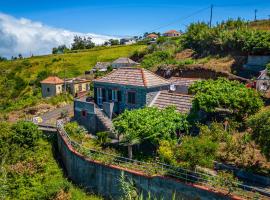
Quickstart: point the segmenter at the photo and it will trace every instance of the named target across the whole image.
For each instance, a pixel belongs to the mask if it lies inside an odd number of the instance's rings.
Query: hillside
[[[37,56],[11,61],[6,61],[0,62],[0,70],[2,75],[0,78],[0,111],[9,112],[14,110],[18,110],[44,102],[45,103],[52,103],[56,104],[65,100],[70,100],[60,96],[45,102],[41,97],[41,90],[39,82],[43,79],[50,75],[56,75],[62,78],[66,75],[66,77],[75,77],[81,75],[83,75],[85,70],[90,70],[95,65],[97,61],[112,61],[117,58],[129,56],[137,50],[142,50],[146,47],[143,45],[132,45],[128,46],[98,47],[89,50],[75,51],[71,53],[55,55]]]
[[[260,20],[256,21],[250,22],[250,27],[261,30],[265,30],[270,31],[270,20]]]

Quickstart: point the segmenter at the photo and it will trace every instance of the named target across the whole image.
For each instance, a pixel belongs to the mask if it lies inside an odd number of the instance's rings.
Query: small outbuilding
[[[55,76],[51,76],[47,78],[40,82],[41,84],[42,92],[42,96],[43,98],[55,96],[62,93],[64,89],[64,80],[61,79]]]
[[[87,93],[90,89],[90,85],[91,81],[86,79],[78,78],[73,78],[71,79],[67,79],[66,82],[66,87],[67,91],[73,95],[75,97],[81,97],[87,94]]]
[[[113,61],[111,65],[112,65],[112,67],[116,69],[118,68],[129,67],[137,66],[140,64],[134,61],[129,58],[121,57],[123,58],[118,58],[117,60]]]

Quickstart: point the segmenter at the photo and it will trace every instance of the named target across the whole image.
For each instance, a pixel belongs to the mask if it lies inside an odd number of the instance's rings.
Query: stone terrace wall
[[[187,200],[199,200],[231,199],[219,193],[213,192],[202,186],[187,184],[184,183],[171,178],[156,176],[148,176],[134,171],[121,169],[120,167],[114,166],[109,166],[98,162],[92,161],[84,157],[73,149],[67,142],[67,140],[58,133],[57,135],[58,149],[67,174],[70,179],[77,184],[81,185],[89,191],[100,194],[108,198],[115,199],[119,199],[120,194],[119,183],[119,179],[122,171],[125,171],[125,175],[133,179],[136,184],[136,187],[140,189],[146,196],[148,192],[151,192],[151,196],[155,195],[159,199],[170,200],[174,192],[176,195],[176,199]]]

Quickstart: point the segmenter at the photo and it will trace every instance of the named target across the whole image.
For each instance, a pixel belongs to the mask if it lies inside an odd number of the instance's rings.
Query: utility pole
[[[257,21],[257,14],[258,10],[256,9],[253,11],[255,12],[254,21]]]
[[[213,4],[211,4],[211,5],[210,9],[211,7],[210,11],[210,20],[209,24],[210,28],[212,27],[212,23],[213,11]]]

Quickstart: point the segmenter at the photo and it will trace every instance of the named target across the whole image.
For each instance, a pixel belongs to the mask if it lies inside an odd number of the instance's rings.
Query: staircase
[[[107,131],[112,131],[113,129],[113,125],[112,120],[108,118],[106,114],[95,104],[95,109],[96,115],[101,122],[104,126]]]

